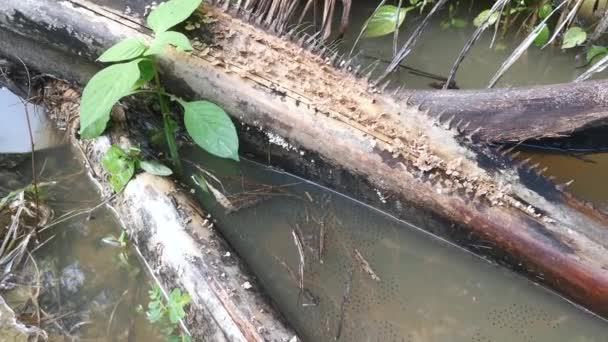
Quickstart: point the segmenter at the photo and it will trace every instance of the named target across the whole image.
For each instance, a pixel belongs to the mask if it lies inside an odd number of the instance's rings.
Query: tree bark
[[[502,263],[506,263],[552,288],[571,300],[601,315],[608,316],[608,235],[606,215],[583,204],[541,178],[532,182],[524,171],[509,167],[503,168],[504,159],[480,147],[471,145],[453,129],[446,130],[424,113],[400,100],[372,89],[367,83],[329,65],[326,61],[288,41],[278,38],[209,5],[203,11],[215,24],[204,28],[211,33],[206,45],[189,55],[169,50],[163,60],[163,76],[178,95],[209,99],[224,107],[243,127],[241,138],[254,144],[253,149],[259,154],[270,152],[254,146],[269,146],[246,133],[253,131],[284,138],[290,151],[271,149],[289,168],[340,190],[346,189],[345,180],[352,180],[357,187],[355,192],[365,188],[368,202],[379,204],[368,196],[379,192],[386,203],[379,206],[409,220],[418,220],[407,215],[405,208],[415,208],[428,214],[439,223],[436,228],[423,219],[416,223],[436,233],[446,236],[466,248],[474,249],[472,239],[482,239],[493,246],[492,250],[480,251]],[[39,59],[39,51],[11,46],[1,47],[3,54],[17,56],[40,70],[55,73],[68,72],[66,65],[89,64],[106,48],[124,37],[137,35],[149,40],[149,31],[137,20],[82,0],[55,2],[40,0],[9,0],[0,17],[0,30],[25,46],[46,46],[72,58],[49,65]],[[74,79],[84,79],[85,75],[75,75]]]
[[[470,133],[477,130],[476,137],[487,142],[515,142],[547,138],[566,137],[576,132],[595,127],[608,126],[608,80],[582,82],[509,89],[423,91],[412,92],[410,100],[411,105],[420,105],[436,116],[441,115],[443,121],[452,119],[454,123],[461,121],[464,133]]]

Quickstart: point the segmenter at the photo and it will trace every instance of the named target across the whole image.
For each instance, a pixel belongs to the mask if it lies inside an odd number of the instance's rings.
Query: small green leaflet
[[[158,6],[158,7],[151,12],[147,19],[148,26],[157,34],[164,32],[187,19],[201,4],[203,0],[170,0]]]
[[[147,48],[147,45],[140,39],[136,37],[128,38],[123,40],[111,47],[102,54],[98,59],[99,61],[104,62],[115,62],[124,61],[136,58],[141,56]]]
[[[368,20],[367,27],[364,33],[364,37],[371,38],[383,36],[394,32],[396,27],[400,27],[404,21],[405,18],[408,11],[415,7],[402,8],[399,10],[398,6],[388,5],[382,5]],[[399,18],[397,18],[397,12],[399,12]]]
[[[82,138],[89,139],[95,138],[103,133],[110,118],[110,114],[113,106],[123,97],[129,94],[140,77],[140,70],[138,66],[139,60],[135,60],[130,62],[112,65],[95,74],[87,84],[83,92],[80,107],[80,134]]]
[[[586,63],[590,63],[596,59],[602,58],[608,54],[608,48],[606,47],[596,45],[592,45],[587,52],[586,57]]]
[[[168,167],[156,161],[152,160],[142,160],[139,162],[139,166],[145,171],[153,175],[162,176],[168,176],[172,174],[172,170]]]
[[[490,8],[479,13],[475,19],[473,20],[473,24],[475,27],[479,27],[485,23],[486,23],[487,20],[487,25],[490,26],[494,24],[498,20],[499,16],[499,15],[498,11],[496,11],[490,15],[491,11]]]
[[[224,158],[229,158],[238,161],[238,138],[234,124],[222,108],[208,101],[201,101],[187,102],[182,100],[178,100],[185,110],[184,117],[185,127],[189,134],[197,144],[211,154]]]
[[[127,154],[118,146],[111,146],[104,156],[102,163],[104,168],[110,175],[110,183],[115,192],[121,192],[133,176],[135,171],[135,162],[129,158]]]
[[[575,26],[570,28],[566,32],[564,36],[562,45],[562,49],[566,49],[574,47],[583,44],[587,38],[587,33],[580,27]]]
[[[158,34],[148,50],[143,54],[146,56],[165,53],[164,52],[168,44],[169,45],[175,46],[178,51],[191,51],[192,47],[190,43],[188,38],[183,34],[178,32],[172,31],[167,31]]]
[[[540,47],[544,46],[548,41],[550,37],[550,31],[547,25],[548,24],[542,24],[543,26],[541,30],[533,42],[535,46]]]
[[[550,4],[544,4],[539,10],[538,14],[540,19],[545,19],[553,10],[553,6]]]
[[[184,308],[191,300],[189,294],[183,294],[179,288],[175,288],[171,293],[167,304],[168,308],[168,312],[171,323],[177,323],[185,317],[185,313]]]

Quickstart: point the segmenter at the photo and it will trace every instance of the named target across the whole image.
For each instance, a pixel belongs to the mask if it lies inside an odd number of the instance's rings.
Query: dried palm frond
[[[48,207],[41,203],[35,203],[33,196],[33,186],[31,185],[24,188],[11,192],[0,200],[0,282],[4,277],[12,272],[14,268],[21,264],[21,262],[28,251],[30,244],[35,236],[37,229],[51,220],[53,215],[52,210]],[[39,188],[55,184],[53,183],[39,183]]]
[[[215,0],[214,3],[225,9],[234,11],[243,18],[254,22],[259,25],[263,26],[273,32],[281,34],[286,33],[286,28],[293,23],[294,16],[299,8],[301,9],[297,23],[301,24],[309,13],[311,9],[313,10],[312,17],[315,31],[321,32],[320,37],[321,40],[327,40],[332,34],[332,24],[337,4],[337,0],[247,0],[244,3],[240,0],[235,3],[229,0]],[[340,17],[340,24],[338,30],[338,37],[341,37],[346,31],[348,27],[352,0],[341,0],[342,13]],[[317,8],[320,1],[323,9],[318,18]],[[320,19],[320,30],[316,24],[316,19]]]
[[[498,70],[493,76],[488,84],[488,88],[492,88],[504,74],[521,56],[531,45],[544,28],[546,23],[552,16],[555,13],[568,2],[564,1],[559,5],[546,17],[539,23],[537,25],[534,29],[522,42],[503,63]]]

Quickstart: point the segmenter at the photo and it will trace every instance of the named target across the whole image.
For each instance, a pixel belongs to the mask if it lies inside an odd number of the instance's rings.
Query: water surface
[[[434,237],[414,227],[355,201],[284,173],[244,160],[238,164],[209,157],[193,148],[184,152],[189,158],[219,176],[234,203],[250,203],[230,214],[207,193],[197,191],[202,201],[218,220],[218,228],[246,261],[283,312],[306,341],[332,341],[339,335],[342,341],[604,341],[608,330],[606,322],[522,277]],[[305,258],[304,291],[300,291],[299,253],[293,237],[293,231],[301,237]],[[365,267],[366,262],[379,280],[374,280]],[[323,236],[322,254],[320,238],[322,232]]]

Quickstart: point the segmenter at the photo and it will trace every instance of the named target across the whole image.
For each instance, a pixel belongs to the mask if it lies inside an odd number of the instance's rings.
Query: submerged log
[[[241,138],[259,145],[255,132],[285,140],[288,151],[273,149],[273,153],[283,156],[281,164],[292,170],[340,190],[354,192],[407,220],[414,220],[404,208],[415,208],[428,214],[432,219],[421,219],[415,223],[471,249],[471,239],[480,239],[493,247],[480,252],[523,272],[575,302],[608,318],[608,216],[579,202],[540,177],[531,182],[527,171],[503,166],[504,160],[499,156],[467,142],[470,138],[454,129],[458,121],[436,123],[425,113],[397,98],[380,93],[344,71],[338,70],[324,60],[292,43],[269,34],[210,5],[203,10],[214,24],[204,29],[211,31],[206,46],[189,55],[168,51],[163,63],[163,74],[178,95],[206,98],[223,106],[242,126]],[[86,1],[9,0],[0,16],[0,49],[3,54],[18,57],[41,71],[83,80],[93,61],[104,49],[124,37],[137,35],[149,40],[149,30],[138,20]],[[38,56],[42,47],[52,53],[69,57],[49,64]],[[382,195],[383,204],[362,193],[363,188]],[[271,155],[264,149],[253,149],[254,153]],[[357,188],[347,188],[353,180]],[[428,226],[429,220],[437,224]]]

